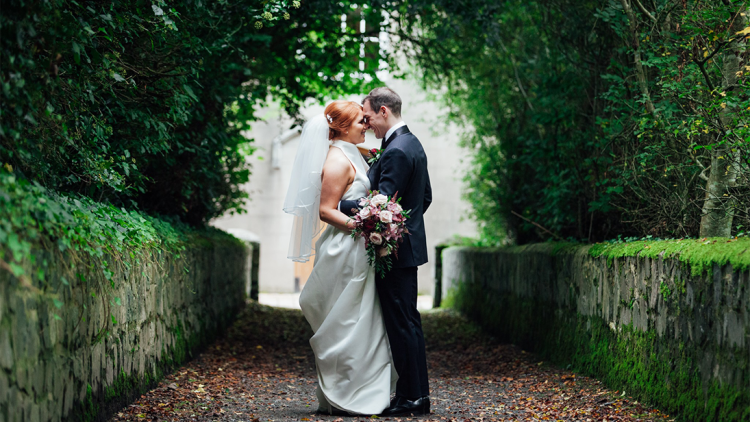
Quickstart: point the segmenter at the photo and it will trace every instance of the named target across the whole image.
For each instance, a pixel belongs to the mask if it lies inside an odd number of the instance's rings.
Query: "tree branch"
[[[640,46],[638,38],[637,23],[636,17],[628,0],[621,0],[621,3],[629,21],[631,33],[633,39],[634,53],[634,59],[636,70],[636,74],[641,93],[645,101],[648,112],[658,117],[658,115],[651,100],[645,73],[641,60]]]
[[[520,91],[526,102],[531,111],[535,111],[534,107],[530,101],[524,88],[519,75],[518,69],[515,58],[508,50],[500,38],[499,43],[501,47],[504,51],[510,58],[512,66],[514,70],[516,81]]]
[[[556,239],[563,240],[560,236],[556,234],[545,228],[539,224],[527,218],[512,210],[511,209],[511,213],[516,216],[530,223],[556,238]]]
[[[645,8],[639,0],[635,0],[636,3],[641,11],[650,19],[655,23],[657,23],[657,19]]]
[[[705,62],[703,62],[699,61],[694,58],[693,60],[698,66],[705,80],[710,92],[714,92],[714,87],[706,70],[705,69]]]

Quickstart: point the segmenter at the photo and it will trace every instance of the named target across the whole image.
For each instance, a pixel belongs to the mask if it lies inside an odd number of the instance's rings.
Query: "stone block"
[[[51,401],[51,405],[49,408],[50,410],[51,420],[56,421],[62,420],[63,416],[62,412],[63,408],[63,400],[57,397],[63,397],[61,396],[55,396],[57,398]]]
[[[84,382],[82,382],[79,387],[79,389],[77,401],[80,402],[84,402],[86,399],[87,394],[88,390],[88,384]]]
[[[40,405],[37,404],[32,402],[30,405],[29,409],[29,413],[26,418],[26,422],[41,422],[41,419],[40,415],[41,411]]]
[[[22,411],[22,407],[20,403],[20,393],[16,387],[11,386],[8,392],[7,410],[8,422],[20,421],[20,419]]]
[[[72,371],[74,378],[79,379],[84,379],[84,371],[83,367],[84,365],[85,355],[81,354],[76,354],[71,357],[72,363]]]
[[[31,382],[31,389],[34,393],[31,397],[38,398],[42,398],[46,396],[47,392],[45,388],[45,369],[46,363],[43,359],[39,359],[35,365],[29,367],[29,378]]]
[[[28,364],[28,360],[24,359],[16,362],[12,372],[14,376],[15,384],[20,390],[27,390],[30,386],[28,382],[28,373],[27,368]]]
[[[40,421],[49,421],[53,420],[51,416],[50,410],[49,408],[51,400],[47,399],[45,399],[45,400],[40,406],[40,415],[39,417]]]
[[[75,394],[74,387],[72,380],[70,376],[65,376],[65,386],[63,402],[63,408],[62,413],[63,417],[69,416],[69,413],[73,406],[73,399]]]
[[[56,367],[56,362],[53,356],[48,362],[48,363],[45,367],[45,385],[44,389],[50,394],[54,394],[55,385],[54,380],[55,371]]]
[[[92,366],[92,354],[90,348],[82,348],[79,353],[82,358],[82,371],[81,380],[91,380],[93,371]]]
[[[16,297],[11,301],[15,304],[13,312],[15,318],[11,320],[11,343],[14,356],[27,356],[26,350],[27,340],[31,332],[30,327],[27,327],[27,319],[22,297]]]
[[[123,354],[123,372],[130,374],[133,368],[133,357],[132,359],[133,354],[130,347]]]
[[[114,363],[112,357],[104,354],[105,366],[105,386],[112,386],[114,379]]]
[[[92,347],[91,353],[92,363],[91,367],[92,373],[90,378],[92,387],[98,388],[101,379],[102,373],[103,364],[104,346],[101,342]]]
[[[742,325],[739,315],[734,311],[729,311],[724,314],[723,334],[726,341],[726,345],[732,347],[743,348],[745,345],[746,329],[748,328]]]
[[[139,348],[137,352],[136,351],[137,371],[137,375],[142,377],[146,372],[145,373],[146,367],[146,359],[145,354],[144,354],[142,349]]]
[[[0,403],[8,403],[9,397],[10,381],[8,376],[4,370],[0,370]]]
[[[0,325],[0,368],[9,370],[13,367],[14,361],[14,355],[11,340],[10,330],[7,328],[9,324],[7,325]]]

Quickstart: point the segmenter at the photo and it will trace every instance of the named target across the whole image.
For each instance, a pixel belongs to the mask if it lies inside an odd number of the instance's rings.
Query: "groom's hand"
[[[338,207],[340,212],[350,217],[354,216],[360,208],[359,203],[361,199],[355,200],[344,200],[340,201]]]

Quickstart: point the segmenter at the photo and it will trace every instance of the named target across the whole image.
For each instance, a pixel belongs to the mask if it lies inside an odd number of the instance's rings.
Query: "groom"
[[[417,309],[417,267],[427,262],[427,250],[423,214],[432,202],[432,196],[425,153],[421,144],[401,119],[401,99],[396,92],[386,87],[373,89],[363,101],[364,115],[369,126],[378,138],[382,138],[381,155],[378,161],[373,164],[368,173],[372,189],[389,196],[397,194],[404,210],[412,210],[406,223],[409,233],[404,238],[398,249],[398,257],[393,259],[393,269],[382,277],[376,276],[376,284],[395,367],[399,377],[396,388],[396,395],[382,415],[430,414],[429,390],[424,340],[420,315]],[[345,201],[340,202],[340,210],[351,217],[358,209],[358,201]]]

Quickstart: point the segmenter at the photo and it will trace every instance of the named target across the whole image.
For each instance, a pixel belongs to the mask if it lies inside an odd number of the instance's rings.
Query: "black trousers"
[[[383,316],[396,370],[399,376],[396,389],[396,395],[412,400],[429,395],[429,387],[426,360],[424,338],[421,322],[421,317],[417,309],[417,267],[394,268],[382,278],[378,276],[375,281],[381,305]]]

